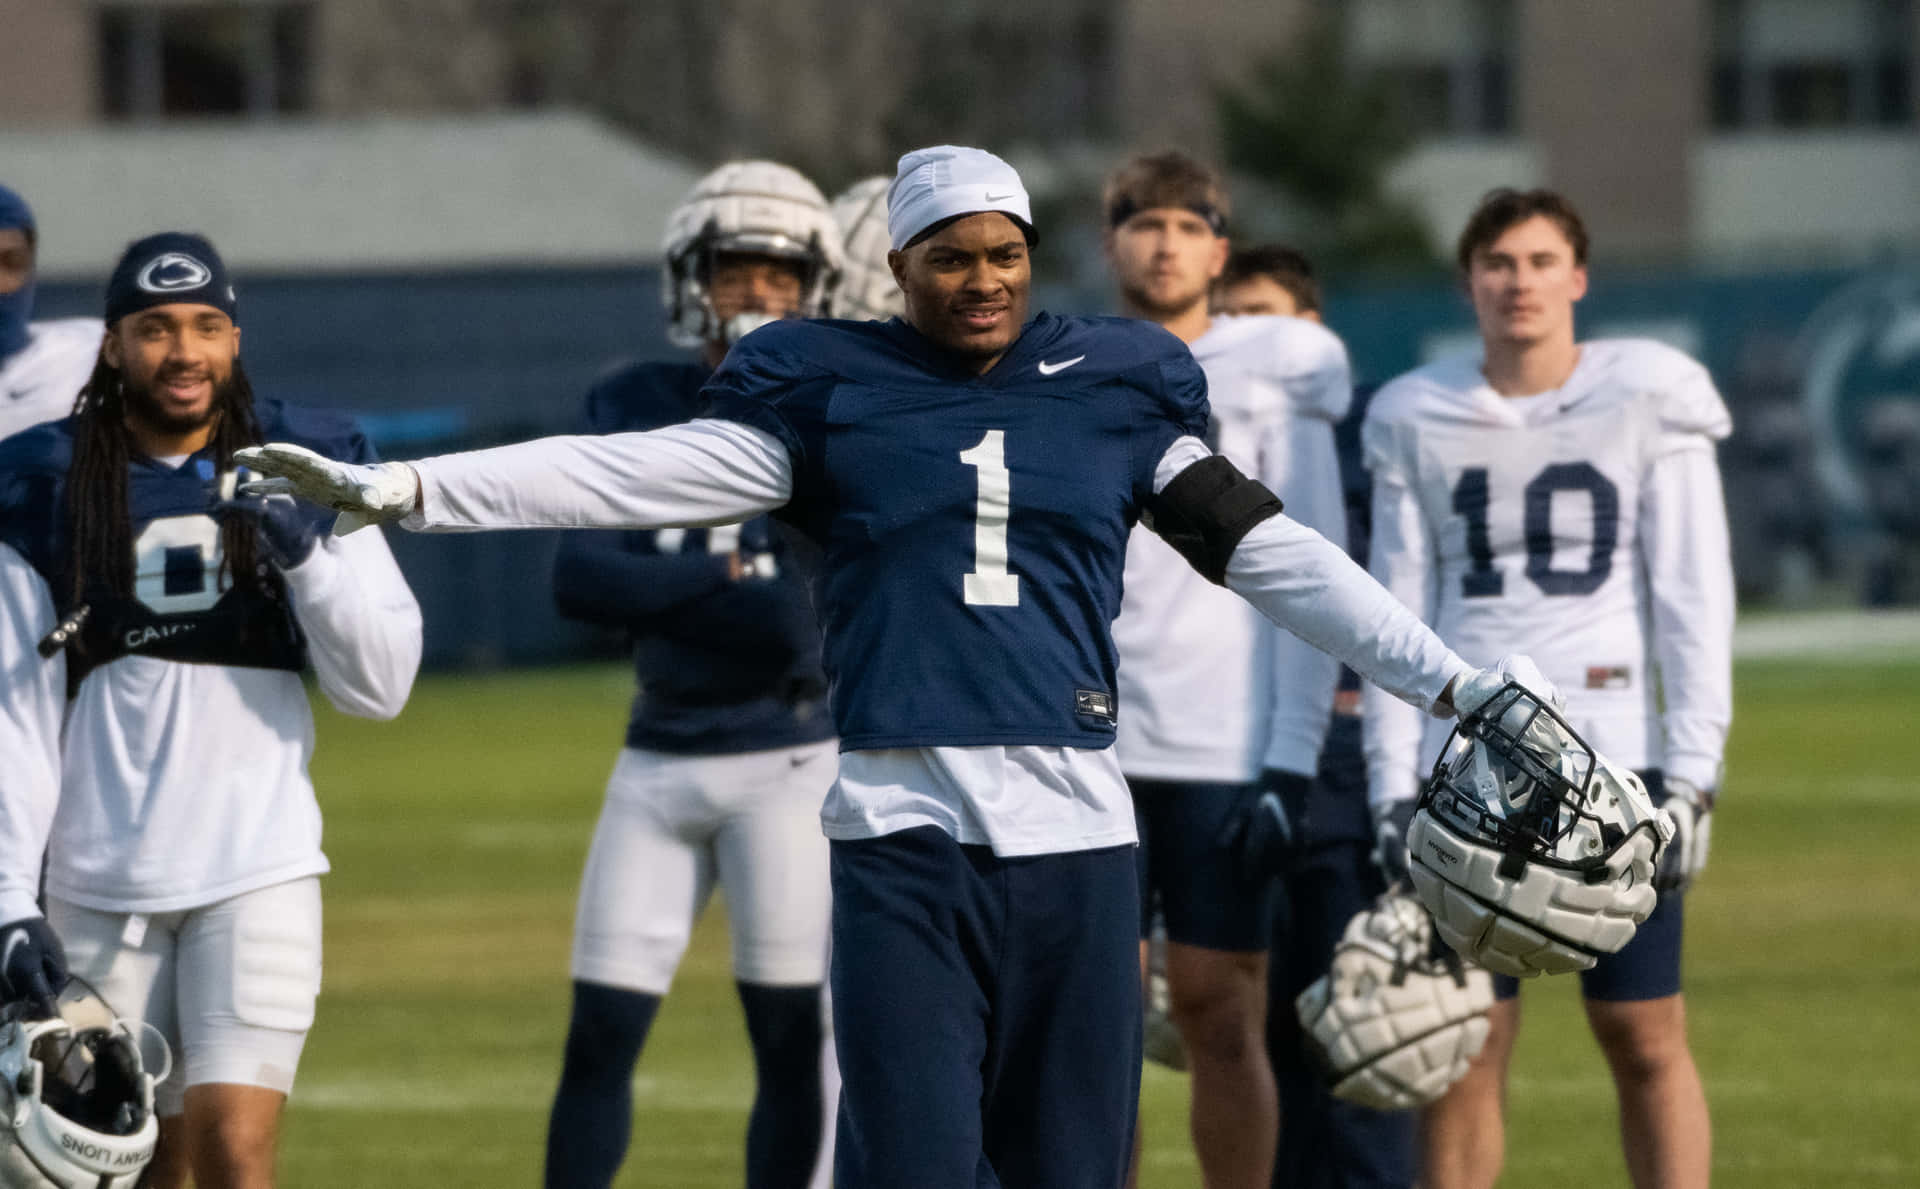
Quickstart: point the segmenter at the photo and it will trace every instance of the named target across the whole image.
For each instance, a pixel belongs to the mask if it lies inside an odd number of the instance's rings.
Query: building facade
[[[534,106],[587,107],[651,144],[699,162],[739,153],[777,154],[835,184],[887,166],[903,146],[937,140],[977,141],[1043,155],[1053,146],[1215,145],[1216,96],[1262,61],[1287,58],[1314,19],[1335,24],[1356,69],[1386,80],[1416,143],[1392,177],[1443,240],[1487,184],[1553,184],[1578,196],[1610,250],[1649,261],[1768,263],[1871,258],[1920,243],[1920,0],[1185,0],[1028,0],[1024,4],[914,0],[881,6],[854,0],[649,0],[0,0],[0,131],[205,116],[263,120],[488,112]]]

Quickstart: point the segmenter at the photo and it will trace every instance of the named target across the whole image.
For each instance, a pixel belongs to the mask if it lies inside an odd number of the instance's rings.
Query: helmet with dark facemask
[[[1415,809],[1408,835],[1412,879],[1442,938],[1461,954],[1495,972],[1520,976],[1590,969],[1601,955],[1622,949],[1654,908],[1653,873],[1674,826],[1656,809],[1638,777],[1600,757],[1549,704],[1519,684],[1510,684],[1458,722]]]

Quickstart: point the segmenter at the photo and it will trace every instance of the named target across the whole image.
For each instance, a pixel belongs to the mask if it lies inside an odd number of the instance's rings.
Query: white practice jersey
[[[1272,625],[1242,598],[1207,581],[1156,533],[1137,526],[1128,541],[1122,610],[1112,629],[1119,657],[1119,717],[1115,748],[1123,771],[1132,777],[1213,782],[1250,782],[1265,765],[1311,776],[1329,723],[1339,662]],[[1347,354],[1340,340],[1317,322],[1291,317],[1219,317],[1191,347],[1208,378],[1210,445],[1282,498],[1288,516],[1344,547],[1346,524],[1332,428],[1351,404],[1351,379]]]
[[[1371,571],[1472,663],[1485,666],[1507,652],[1529,654],[1565,695],[1570,723],[1601,754],[1632,769],[1657,768],[1703,787],[1715,787],[1731,713],[1731,639],[1734,599],[1725,511],[1713,445],[1730,432],[1730,416],[1704,367],[1668,346],[1641,340],[1599,340],[1583,344],[1575,370],[1561,389],[1521,398],[1503,398],[1487,385],[1474,358],[1436,363],[1398,378],[1375,396],[1363,426],[1363,449],[1373,480]],[[1447,735],[1402,712],[1392,699],[1370,692],[1366,712],[1371,798],[1375,805],[1413,795]]]
[[[737,422],[704,419],[648,432],[554,438],[416,462],[423,503],[403,524],[410,529],[436,531],[548,527],[653,528],[731,523],[783,507],[794,492],[793,461],[784,443],[764,430]],[[1112,749],[1013,745],[847,750],[821,816],[827,835],[839,839],[869,838],[923,825],[937,826],[962,843],[990,845],[1000,855],[1026,855],[1091,849],[1136,842],[1133,808]],[[1242,539],[1227,567],[1227,586],[1276,621],[1422,709],[1430,709],[1450,682],[1469,668],[1337,546],[1283,515],[1259,523]],[[1176,440],[1156,465],[1155,491],[1211,452],[1196,438]]]
[[[17,550],[0,543],[0,667],[7,693],[0,731],[0,920],[34,914],[43,847],[47,851],[46,890],[63,901],[110,912],[164,912],[210,904],[247,891],[328,870],[321,848],[321,819],[307,767],[314,743],[313,717],[299,672],[124,656],[89,671],[68,704],[65,653],[43,659],[35,646],[56,624],[48,583]],[[421,654],[420,611],[381,534],[369,531],[349,538],[324,538],[309,558],[284,576],[319,688],[339,710],[364,717],[389,718],[403,708]]]
[[[96,364],[104,332],[104,323],[94,318],[71,318],[29,323],[29,343],[16,353],[0,361],[0,438],[8,437],[33,425],[67,416]]]

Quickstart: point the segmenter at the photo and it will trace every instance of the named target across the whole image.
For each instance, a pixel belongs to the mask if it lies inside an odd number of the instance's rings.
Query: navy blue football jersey
[[[817,742],[833,735],[820,659],[820,639],[798,557],[770,519],[762,516],[738,526],[647,531],[575,531],[564,534],[553,571],[556,602],[564,615],[623,629],[630,635],[638,686],[626,735],[628,746],[680,754],[728,754]],[[645,363],[622,367],[599,380],[587,394],[587,433],[642,431],[686,421],[696,415],[708,369],[691,364]],[[729,555],[736,551],[760,558],[773,574],[734,582],[729,575]]]
[[[707,387],[708,415],[757,426],[786,443],[794,469],[794,495],[781,514],[822,550],[817,593],[834,716],[846,748],[1015,745],[1106,747],[1114,738],[1116,657],[1109,627],[1119,610],[1126,537],[1151,497],[1154,466],[1178,436],[1205,436],[1207,417],[1205,377],[1184,343],[1154,324],[1117,318],[1061,318],[1041,313],[991,371],[977,376],[903,322],[782,322],[757,330],[737,344]]]
[[[39,425],[0,443],[0,540],[16,549],[47,582],[55,604],[63,617],[83,604],[88,609],[81,630],[68,648],[68,682],[70,694],[93,668],[129,654],[174,661],[292,670],[305,667],[305,643],[283,582],[270,567],[254,582],[234,582],[224,571],[223,522],[241,513],[222,506],[232,497],[233,475],[217,475],[210,447],[174,465],[135,454],[129,465],[128,498],[135,586],[129,597],[91,581],[77,604],[72,598],[65,488],[75,446],[73,418]],[[264,440],[294,442],[343,461],[373,462],[377,457],[354,421],[343,414],[261,401],[256,410]]]

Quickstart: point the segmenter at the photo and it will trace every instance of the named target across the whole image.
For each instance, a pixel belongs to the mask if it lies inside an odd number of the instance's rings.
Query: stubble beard
[[[125,415],[154,431],[169,435],[191,434],[211,424],[230,400],[235,379],[231,372],[226,377],[213,381],[210,400],[202,410],[186,413],[169,412],[153,393],[161,378],[158,373],[147,384],[136,384],[122,376],[122,391]]]

